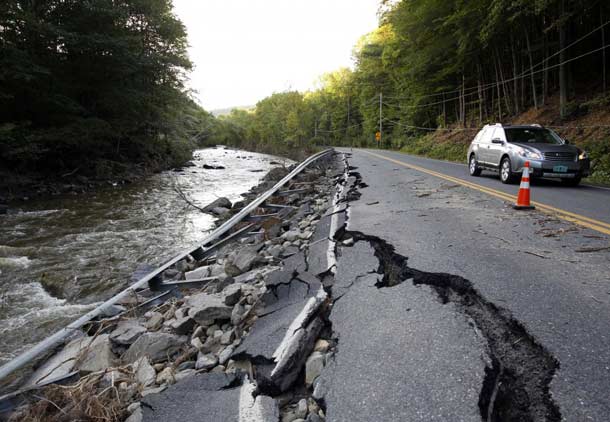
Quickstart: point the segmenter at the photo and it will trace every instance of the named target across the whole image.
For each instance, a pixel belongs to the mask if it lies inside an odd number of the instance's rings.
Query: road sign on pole
[[[378,143],[381,139],[381,132],[379,131],[378,130],[375,134],[375,138]]]

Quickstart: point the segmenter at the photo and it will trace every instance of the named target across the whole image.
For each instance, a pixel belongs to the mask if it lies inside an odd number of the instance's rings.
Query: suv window
[[[490,139],[500,139],[504,141],[506,140],[506,137],[503,128],[495,128],[492,135],[491,134]]]
[[[507,141],[511,143],[533,143],[556,144],[564,144],[560,137],[550,130],[543,128],[529,127],[527,128],[505,128]]]

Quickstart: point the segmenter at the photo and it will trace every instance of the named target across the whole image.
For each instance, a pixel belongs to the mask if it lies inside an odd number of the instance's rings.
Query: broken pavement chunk
[[[121,345],[129,345],[133,343],[139,336],[147,331],[145,327],[140,324],[139,321],[133,319],[129,319],[120,322],[115,330],[110,333],[110,339],[114,342]]]
[[[132,363],[144,356],[148,356],[151,362],[155,363],[165,361],[180,350],[186,342],[187,338],[183,336],[179,336],[160,332],[154,332],[152,333],[146,333],[140,336],[130,347],[125,353],[122,358],[125,363]]]
[[[188,297],[186,300],[186,304],[189,308],[189,316],[202,325],[204,321],[220,319],[231,319],[232,307],[225,304],[222,297],[217,295],[212,295],[205,293],[201,293]]]
[[[108,334],[103,334],[96,337],[82,337],[74,340],[69,343],[63,349],[48,360],[39,368],[34,373],[25,385],[31,386],[32,385],[43,383],[49,379],[67,375],[74,370],[79,370],[85,372],[93,372],[102,370],[114,366],[116,358],[112,351],[110,339]]]

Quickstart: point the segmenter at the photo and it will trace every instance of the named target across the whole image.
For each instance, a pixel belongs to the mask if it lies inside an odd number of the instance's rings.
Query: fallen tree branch
[[[580,248],[575,250],[575,252],[580,253],[594,252],[601,251],[610,250],[610,246],[604,246],[600,247],[586,247]]]
[[[200,212],[207,213],[204,209],[204,208],[198,206],[191,201],[188,197],[176,183],[174,183],[173,186],[174,191],[177,192],[181,199],[185,201],[187,204],[200,211]]]
[[[60,176],[63,178],[70,176],[74,174],[80,170],[80,167],[77,167],[77,168],[70,172],[62,175]]]

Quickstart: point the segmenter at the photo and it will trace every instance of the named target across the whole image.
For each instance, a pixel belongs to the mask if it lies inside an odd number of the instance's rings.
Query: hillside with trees
[[[40,177],[59,177],[66,174],[102,178],[136,170],[144,173],[179,164],[190,158],[194,135],[202,132],[212,118],[193,101],[184,86],[185,75],[192,66],[186,53],[187,37],[184,26],[173,14],[171,0],[58,0],[24,1],[3,1],[0,10],[0,170],[6,183],[9,178],[31,174]]]
[[[360,39],[353,51],[355,69],[339,69],[321,78],[318,90],[305,93],[291,92],[277,93],[259,102],[252,112],[237,111],[216,121],[217,131],[210,141],[277,150],[319,144],[391,147],[447,159],[462,159],[467,144],[482,125],[492,122],[535,122],[548,125],[577,144],[586,146],[591,152],[596,176],[601,180],[610,180],[610,118],[605,111],[610,103],[608,74],[610,26],[610,3],[597,0],[475,0],[404,0],[396,2],[381,1],[378,28]],[[374,136],[377,131],[382,131],[381,143],[377,144]]]

